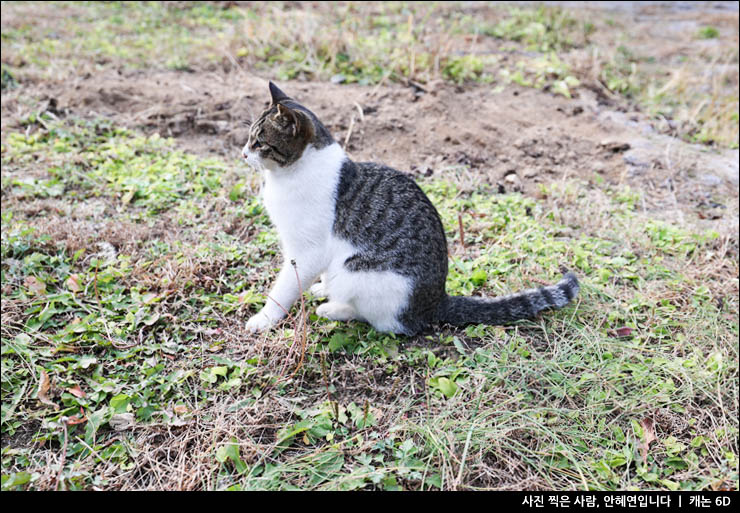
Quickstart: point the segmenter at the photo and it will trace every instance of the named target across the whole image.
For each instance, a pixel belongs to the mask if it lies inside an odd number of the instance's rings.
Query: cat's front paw
[[[274,325],[276,321],[272,319],[267,315],[261,311],[249,319],[246,324],[246,329],[248,333],[252,333],[264,331]]]

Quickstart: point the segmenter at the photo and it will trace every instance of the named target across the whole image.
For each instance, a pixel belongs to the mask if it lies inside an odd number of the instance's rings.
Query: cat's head
[[[289,167],[300,159],[309,146],[319,149],[334,142],[330,134],[313,113],[287,96],[274,84],[270,81],[271,104],[253,123],[250,129],[249,138],[241,153],[250,165],[257,168],[265,168],[273,171]]]

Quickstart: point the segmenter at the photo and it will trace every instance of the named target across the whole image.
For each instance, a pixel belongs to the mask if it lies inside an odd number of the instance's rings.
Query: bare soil
[[[738,150],[714,150],[657,133],[645,116],[596,86],[582,89],[575,100],[513,84],[497,95],[487,85],[457,85],[441,82],[424,85],[382,84],[378,86],[342,85],[298,81],[278,84],[289,94],[313,110],[354,159],[378,161],[421,177],[440,176],[453,172],[462,190],[483,183],[498,192],[518,191],[537,197],[542,185],[576,178],[591,183],[626,184],[644,193],[643,209],[654,211],[655,215],[705,225],[726,234],[737,234]],[[26,112],[27,98],[35,97],[59,116],[106,117],[123,126],[175,138],[182,149],[202,155],[213,155],[228,159],[237,158],[246,140],[249,122],[268,105],[267,80],[242,73],[157,71],[139,72],[107,71],[66,83],[42,83],[3,95],[3,130],[13,127]]]
[[[595,187],[628,185],[644,195],[640,207],[655,217],[717,230],[737,249],[738,215],[738,152],[688,144],[657,132],[645,115],[593,82],[580,89],[574,99],[512,84],[496,95],[490,85],[437,82],[426,84],[383,83],[377,86],[339,85],[321,82],[279,82],[279,86],[318,115],[354,160],[382,162],[420,178],[450,178],[464,191],[486,183],[494,194],[515,191],[537,198],[544,196],[543,187],[578,179]],[[243,167],[237,160],[247,137],[248,125],[268,103],[267,79],[236,70],[204,69],[191,72],[154,70],[124,71],[109,69],[63,81],[30,83],[2,93],[2,131],[25,129],[19,122],[40,107],[59,117],[106,118],[121,126],[174,138],[181,149],[204,156],[217,156]],[[253,408],[232,412],[226,402],[213,405],[197,431],[150,425],[137,431],[137,444],[144,447],[133,474],[125,478],[139,488],[200,488],[205,471],[193,472],[192,463],[213,470],[213,440],[228,440],[232,435],[265,449],[275,442],[277,429],[291,418],[291,405],[272,394],[263,396]],[[13,207],[34,218],[50,212],[47,221],[38,221],[39,230],[65,242],[69,252],[91,245],[92,237],[109,242],[118,253],[131,254],[146,240],[173,237],[166,214],[153,227],[105,218],[105,204],[72,205],[48,197]],[[400,388],[423,395],[425,378],[412,367],[401,367],[391,375],[378,368],[360,373],[338,354],[327,363],[337,389],[334,400],[371,403],[390,413]],[[246,346],[243,318],[230,316],[217,331],[196,327],[202,340],[223,339],[232,358],[240,361],[256,355],[294,367],[296,355],[286,358],[284,347],[261,338]],[[469,482],[473,486],[519,489],[543,486],[518,455],[499,452],[484,456],[485,473]],[[224,275],[220,260],[211,267],[175,271],[181,279],[206,287],[210,277]],[[24,427],[8,445],[13,448],[28,445],[36,424]],[[307,372],[300,378],[315,385],[307,388],[323,395],[323,375]],[[244,445],[244,461],[256,462],[261,454]],[[683,420],[667,410],[657,427]],[[3,302],[3,323],[11,322],[15,312]],[[233,222],[214,213],[208,220],[214,224]],[[455,351],[450,347],[429,344],[432,351]],[[249,227],[232,226],[227,230],[243,234]],[[148,277],[131,277],[142,285]],[[304,382],[295,384],[298,390],[306,390]],[[158,480],[169,475],[167,485]]]

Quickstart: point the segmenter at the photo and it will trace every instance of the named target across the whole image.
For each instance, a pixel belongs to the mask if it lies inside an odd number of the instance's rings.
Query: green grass
[[[52,24],[46,16],[29,16],[16,26],[4,28],[2,35],[3,52],[9,56],[7,60],[17,69],[40,68],[44,75],[56,78],[80,72],[80,67],[91,67],[86,71],[94,71],[110,64],[133,68],[163,67],[183,70],[189,68],[190,58],[194,55],[211,60],[218,58],[218,33],[242,18],[236,9],[223,9],[216,5],[193,2],[170,6],[163,2],[57,2],[44,13],[55,18]],[[65,19],[62,25],[52,13],[57,13]],[[22,11],[24,6],[15,6]]]
[[[451,251],[448,290],[456,294],[498,295],[558,279],[563,265],[577,272],[583,286],[574,305],[510,327],[472,326],[409,339],[377,333],[365,324],[329,322],[314,315],[318,301],[307,294],[305,319],[296,306],[290,319],[264,337],[245,333],[244,320],[261,307],[279,266],[278,240],[257,198],[259,178],[241,163],[200,158],[176,149],[173,141],[122,129],[109,121],[60,120],[34,112],[2,134],[2,489],[628,489],[693,490],[738,489],[738,274],[736,241],[651,218],[642,208],[641,191],[573,180],[543,186],[538,201],[516,194],[501,195],[481,185],[465,191],[456,185],[459,168],[447,168],[421,185],[441,212]],[[702,62],[737,63],[737,53],[689,54],[684,68],[653,61],[628,40],[630,28],[550,7],[528,9],[422,3],[320,5],[313,9],[278,4],[241,7],[194,3],[57,3],[45,5],[3,3],[2,94],[22,95],[36,83],[115,70],[240,70],[274,77],[376,84],[386,80],[430,82],[437,79],[500,90],[512,82],[574,97],[587,79],[578,56],[591,51],[597,77],[612,91],[680,124],[677,134],[697,141],[731,146],[737,142],[737,82],[730,73],[715,74],[708,85],[694,69]],[[643,453],[647,420],[652,419],[656,438]],[[722,38],[705,27],[696,38]],[[458,214],[462,220],[466,245],[459,244]]]
[[[738,386],[737,258],[715,232],[695,232],[648,218],[639,209],[641,193],[623,187],[596,189],[583,182],[571,181],[543,187],[540,202],[515,194],[499,195],[484,187],[463,193],[455,184],[456,167],[421,185],[441,213],[451,249],[448,289],[451,293],[497,295],[557,279],[563,265],[580,276],[582,291],[573,306],[509,327],[472,326],[409,339],[377,333],[365,324],[330,322],[314,316],[318,301],[306,295],[306,356],[299,364],[304,320],[296,306],[290,319],[265,337],[245,334],[244,319],[259,309],[279,263],[277,239],[256,196],[258,178],[241,163],[199,158],[175,149],[172,141],[143,136],[104,122],[40,119],[28,119],[29,131],[7,133],[2,146],[2,483],[3,489],[183,488],[190,489],[684,489],[737,488]],[[656,438],[643,459],[644,419],[654,419]],[[458,213],[462,214],[466,249],[459,244]]]
[[[702,39],[711,39],[719,37],[719,31],[714,27],[710,26],[706,26],[701,28],[698,32],[698,37]]]
[[[570,98],[584,83],[592,87],[594,75],[612,92],[636,103],[658,123],[666,119],[676,122],[671,130],[690,141],[736,148],[738,136],[738,93],[736,44],[723,44],[710,53],[697,46],[691,48],[681,68],[669,60],[641,54],[639,43],[627,48],[640,34],[628,25],[616,25],[614,21],[557,7],[539,6],[528,8],[481,4],[473,6],[450,3],[351,3],[311,6],[277,3],[241,6],[180,2],[173,4],[158,2],[59,2],[40,10],[38,6],[9,3],[6,7],[22,19],[2,28],[3,88],[14,81],[61,80],[106,69],[170,69],[183,71],[225,69],[266,74],[275,79],[333,80],[342,83],[376,84],[385,80],[429,82],[439,79],[460,83],[471,82],[489,84],[498,92],[511,82],[544,89]],[[697,39],[718,38],[721,33],[710,25],[698,31]],[[729,66],[719,73],[703,73],[721,63]]]
[[[579,23],[568,11],[558,8],[540,6],[533,9],[525,8],[509,8],[507,17],[493,25],[482,29],[485,34],[498,38],[513,41],[522,42],[528,50],[546,53],[552,51],[563,51],[583,44],[594,29],[592,23]]]

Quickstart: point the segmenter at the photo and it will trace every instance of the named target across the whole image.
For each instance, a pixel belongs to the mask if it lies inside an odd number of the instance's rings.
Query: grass
[[[150,2],[55,3],[53,19],[35,14],[36,7],[9,3],[16,17],[3,27],[3,84],[15,81],[61,80],[113,66],[125,69],[171,68],[179,70],[210,69],[259,70],[281,80],[330,80],[342,83],[376,84],[386,80],[409,81],[425,84],[441,79],[459,83],[474,82],[489,84],[499,92],[510,82],[542,88],[571,98],[583,86],[605,88],[626,104],[632,102],[650,115],[659,128],[694,142],[737,148],[738,122],[737,45],[713,26],[697,28],[696,39],[678,63],[663,55],[663,43],[652,40],[640,44],[644,30],[621,22],[556,7],[525,8],[483,4],[463,6],[452,3],[350,3],[311,6],[278,3],[244,6],[180,2],[173,4]],[[715,38],[723,43],[709,48],[698,43]],[[66,21],[60,27],[59,15]],[[24,14],[30,8],[35,15]]]
[[[582,280],[582,294],[573,306],[509,328],[474,326],[409,339],[376,333],[365,324],[328,322],[313,315],[318,301],[308,295],[306,357],[299,369],[300,312],[269,335],[247,336],[244,319],[259,308],[279,265],[277,239],[256,197],[257,177],[240,163],[199,158],[175,149],[172,141],[123,130],[106,121],[56,120],[38,115],[23,130],[6,134],[2,147],[2,485],[3,489],[592,489],[702,490],[738,487],[737,253],[730,242],[713,232],[694,232],[645,217],[639,191],[570,181],[543,186],[540,202],[515,194],[497,194],[480,185],[462,192],[455,184],[455,167],[421,184],[440,211],[451,247],[449,287],[451,293],[495,295],[557,279],[563,264],[575,270]],[[465,247],[459,244],[458,213],[462,213]],[[642,449],[652,432],[657,439]]]
[[[93,72],[111,64],[132,68],[163,67],[182,70],[188,70],[190,55],[203,55],[212,60],[218,56],[217,31],[221,31],[241,17],[237,10],[222,8],[214,4],[195,2],[174,6],[161,2],[54,2],[54,11],[64,17],[65,23],[60,25],[55,13],[51,19],[43,15],[26,18],[23,5],[14,5],[17,15],[21,17],[12,27],[4,27],[2,38],[3,50],[9,56],[2,61],[21,71],[30,70],[29,79],[42,78],[62,79],[76,73]]]
[[[714,27],[710,26],[706,26],[701,28],[698,32],[698,37],[702,39],[711,39],[719,37],[719,30]]]
[[[177,149],[174,141],[121,128],[113,120],[59,116],[37,111],[2,129],[1,285],[2,289],[2,490],[97,489],[471,489],[710,490],[738,488],[738,240],[709,231],[656,220],[643,207],[642,191],[577,178],[543,185],[537,200],[517,194],[499,194],[483,184],[460,186],[464,166],[446,167],[420,183],[441,213],[450,246],[448,289],[453,294],[497,295],[559,279],[562,265],[576,271],[583,285],[574,305],[510,327],[445,328],[412,339],[377,333],[365,324],[329,322],[314,315],[319,301],[306,294],[306,315],[296,306],[289,319],[268,335],[247,335],[244,321],[261,307],[279,266],[278,240],[257,197],[260,179],[240,162],[202,158]],[[571,97],[596,81],[672,126],[674,134],[726,147],[737,143],[737,51],[726,51],[724,28],[699,31],[682,65],[641,54],[628,26],[550,7],[522,8],[416,3],[320,5],[310,10],[293,4],[230,6],[214,3],[57,3],[46,5],[3,3],[2,95],[91,74],[152,69],[258,71],[277,78],[371,84],[408,80],[431,89],[436,79],[500,90],[512,82]],[[696,69],[716,65],[720,71],[708,78]],[[701,50],[702,40],[723,44]]]

